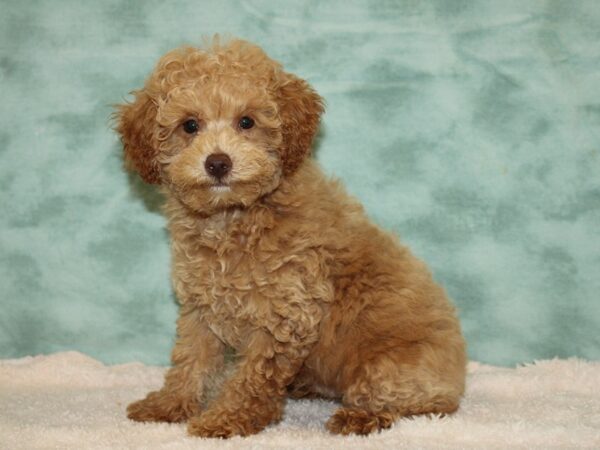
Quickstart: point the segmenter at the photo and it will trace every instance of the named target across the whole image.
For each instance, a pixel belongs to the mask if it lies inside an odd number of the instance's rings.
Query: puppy
[[[180,306],[176,342],[163,388],[128,406],[128,418],[139,421],[188,422],[189,434],[206,437],[226,437],[253,434],[281,419],[286,396],[295,398],[321,396],[339,399],[342,405],[325,425],[332,434],[364,434],[390,427],[397,418],[410,415],[451,413],[458,408],[465,381],[465,345],[455,311],[441,288],[435,284],[427,268],[393,237],[369,221],[362,207],[346,193],[339,182],[326,178],[309,155],[323,109],[323,100],[304,80],[286,72],[258,47],[238,39],[225,43],[214,40],[206,49],[182,47],[164,55],[142,89],[134,92],[134,102],[119,106],[116,115],[126,161],[148,183],[160,185],[166,196],[166,210],[172,242],[172,281]],[[235,353],[232,370],[226,370],[225,352],[229,349]],[[212,399],[208,392],[217,384],[217,392]],[[223,372],[227,374],[219,385],[216,380]]]

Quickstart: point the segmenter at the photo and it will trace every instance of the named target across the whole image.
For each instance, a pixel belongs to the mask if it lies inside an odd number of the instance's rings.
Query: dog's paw
[[[247,412],[237,411],[234,413],[227,411],[221,411],[214,410],[208,411],[196,417],[191,418],[188,423],[188,433],[194,436],[210,438],[227,438],[238,435],[245,436],[255,434],[263,430],[268,425],[269,421]]]
[[[199,409],[195,402],[187,401],[174,395],[163,391],[156,391],[148,394],[146,398],[135,402],[131,404],[127,407],[127,415],[129,419],[141,422],[184,422],[190,417],[199,414]]]
[[[354,408],[346,408],[344,407],[337,410],[331,418],[326,422],[326,427],[331,433],[344,435],[353,434],[364,435],[387,428],[390,428],[393,423],[393,416],[388,413],[373,413],[365,410]]]

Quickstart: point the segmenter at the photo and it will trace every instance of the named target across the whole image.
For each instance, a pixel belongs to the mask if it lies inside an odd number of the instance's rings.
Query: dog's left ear
[[[318,130],[321,115],[324,110],[323,100],[307,82],[291,74],[283,73],[281,81],[275,90],[276,101],[278,105],[280,118],[282,122],[282,157],[284,174],[290,174],[294,172],[305,158],[310,154],[313,140]]]

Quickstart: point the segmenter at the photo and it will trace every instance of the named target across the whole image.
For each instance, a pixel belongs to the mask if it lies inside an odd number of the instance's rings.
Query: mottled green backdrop
[[[350,191],[361,199],[376,222],[397,232],[430,266],[458,304],[472,359],[505,365],[537,358],[577,356],[600,360],[600,1],[301,1],[5,1],[0,1],[0,358],[76,349],[108,362],[139,361],[167,364],[177,310],[170,291],[168,239],[159,210],[160,198],[135,177],[122,172],[118,140],[110,128],[111,104],[122,101],[130,90],[139,87],[161,53],[184,43],[199,43],[204,35],[227,33],[255,41],[292,71],[309,80],[328,101],[317,156],[327,171],[344,179]]]

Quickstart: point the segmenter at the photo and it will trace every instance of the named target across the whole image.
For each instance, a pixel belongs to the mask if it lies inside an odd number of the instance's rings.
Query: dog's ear
[[[144,89],[133,93],[135,97],[133,102],[119,105],[115,114],[117,121],[116,131],[120,134],[123,145],[126,166],[137,171],[145,182],[155,184],[160,184],[160,173],[157,161],[157,150],[153,142],[153,131],[156,124],[157,105]]]
[[[320,117],[324,110],[323,100],[307,82],[291,74],[283,73],[275,91],[275,97],[278,105],[280,118],[282,122],[282,157],[284,174],[290,174],[294,172],[305,158],[310,154],[312,143],[319,127]]]

